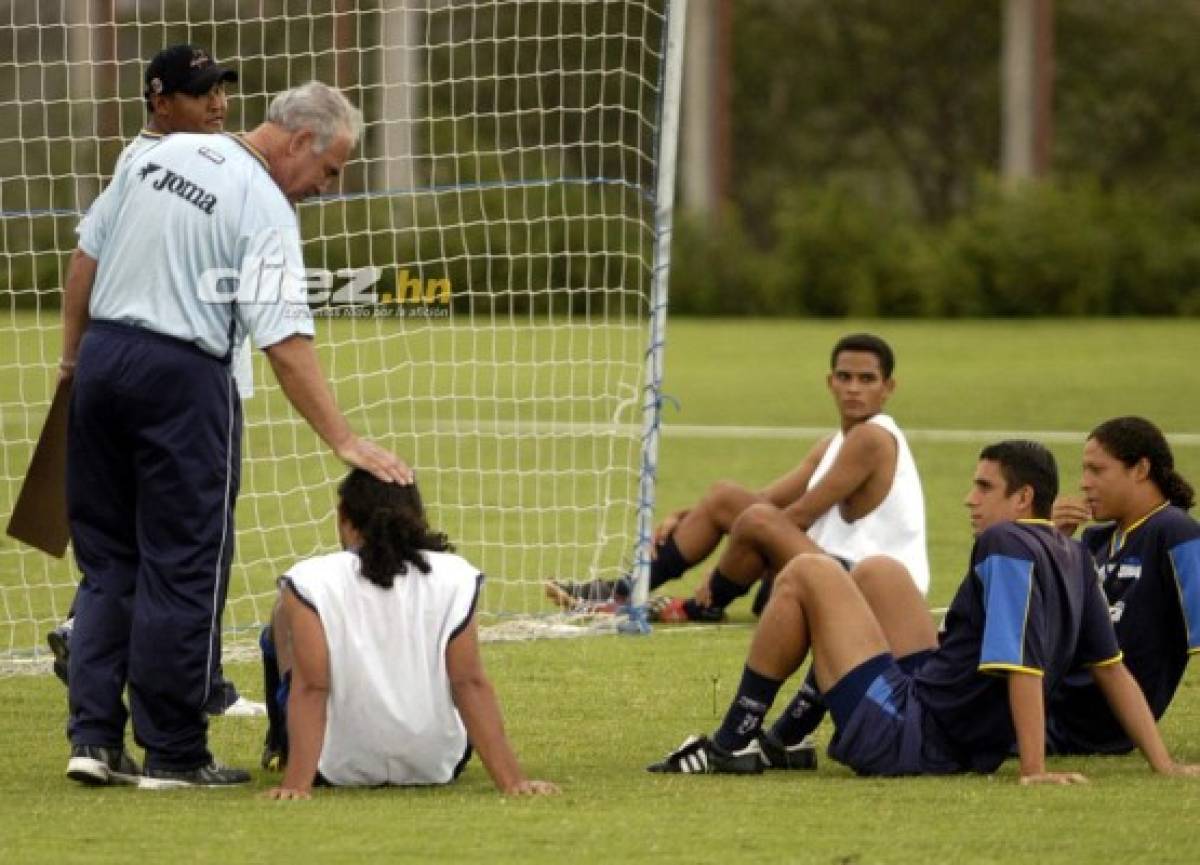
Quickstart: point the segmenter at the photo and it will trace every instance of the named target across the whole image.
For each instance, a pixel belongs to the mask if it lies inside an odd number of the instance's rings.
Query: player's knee
[[[820,591],[820,585],[831,579],[845,579],[845,572],[835,560],[823,554],[803,553],[792,558],[776,577],[772,593],[772,603],[778,597],[786,598],[789,602],[803,605],[807,596],[814,591]]]
[[[757,500],[757,494],[732,481],[722,480],[714,483],[707,492],[703,500],[703,505],[715,514],[724,514],[731,520],[748,505]]]
[[[740,537],[750,540],[759,540],[786,521],[781,511],[769,504],[760,502],[755,503],[744,509],[733,524],[732,533]]]
[[[873,606],[884,606],[891,607],[908,602],[910,598],[919,599],[920,593],[916,586],[908,569],[896,559],[885,555],[876,555],[863,560],[851,571],[851,576],[861,592]]]
[[[870,583],[879,582],[898,582],[913,583],[912,578],[906,567],[895,558],[885,555],[874,555],[861,560],[851,571],[851,575],[860,586]]]

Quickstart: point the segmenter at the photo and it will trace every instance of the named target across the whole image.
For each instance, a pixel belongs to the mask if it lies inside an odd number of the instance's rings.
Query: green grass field
[[[657,629],[652,636],[486,645],[485,657],[504,704],[509,730],[529,773],[560,782],[564,795],[552,800],[507,801],[497,796],[478,762],[451,788],[417,790],[321,791],[308,803],[272,803],[254,796],[277,778],[258,772],[252,790],[154,794],[135,790],[84,790],[65,780],[64,691],[51,676],[0,678],[0,863],[117,862],[148,856],[171,861],[322,862],[390,861],[525,862],[575,861],[900,863],[949,862],[1193,862],[1200,783],[1152,777],[1138,757],[1053,762],[1056,768],[1080,768],[1093,779],[1085,788],[1021,789],[1010,765],[994,777],[865,781],[826,760],[817,773],[771,774],[758,779],[653,777],[642,770],[691,732],[712,730],[737,681],[751,629],[744,603],[728,627]],[[1200,369],[1195,354],[1200,321],[909,322],[677,321],[669,327],[666,389],[682,407],[668,410],[667,425],[828,427],[833,415],[823,385],[828,349],[837,336],[861,326],[882,332],[897,347],[899,389],[889,409],[908,429],[1083,431],[1112,414],[1143,413],[1172,433],[1200,433]],[[685,505],[720,477],[759,485],[796,462],[811,442],[804,439],[701,438],[672,433],[668,426],[660,461],[660,509]],[[961,576],[970,539],[961,502],[982,438],[944,443],[915,436],[914,449],[926,487],[935,607],[945,604]],[[1200,762],[1200,688],[1192,671],[1162,726],[1169,746],[1182,759]],[[231,763],[256,766],[263,729],[254,720],[216,719],[211,726],[215,752]],[[1077,484],[1080,441],[1054,443],[1066,489]],[[1182,472],[1200,480],[1200,447],[1186,443],[1175,447]],[[243,663],[230,672],[250,694],[261,692],[257,667]],[[0,392],[14,385],[0,369]]]

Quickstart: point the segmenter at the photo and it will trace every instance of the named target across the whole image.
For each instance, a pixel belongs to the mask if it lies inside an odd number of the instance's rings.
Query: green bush
[[[929,225],[911,207],[837,183],[781,193],[772,248],[755,248],[732,213],[711,228],[693,220],[683,220],[676,237],[672,271],[672,307],[675,312],[698,314],[967,317],[972,316],[1200,315],[1200,232],[1193,195],[1179,194],[1166,201],[1135,189],[1105,190],[1093,182],[1052,181],[1024,183],[1010,188],[985,178],[973,208],[943,225]]]

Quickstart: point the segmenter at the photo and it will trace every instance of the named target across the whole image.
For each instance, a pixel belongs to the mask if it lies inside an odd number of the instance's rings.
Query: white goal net
[[[314,293],[323,366],[353,426],[412,462],[433,521],[486,573],[485,625],[548,614],[542,580],[616,578],[636,567],[651,505],[674,139],[667,45],[678,32],[679,2],[651,0],[0,0],[0,451],[0,506],[7,522],[53,391],[58,357],[61,286],[78,219],[109,179],[116,156],[145,122],[142,76],[148,59],[168,43],[193,42],[238,71],[225,128],[234,133],[261,123],[272,94],[314,77],[339,87],[365,112],[366,132],[336,191],[299,208],[308,264],[329,271],[327,298]],[[256,393],[247,402],[237,550],[225,617],[226,645],[247,644],[269,612],[275,579],[292,561],[335,547],[334,487],[344,472],[282,398],[261,358],[255,360]],[[79,576],[69,558],[57,561],[5,537],[0,542],[0,669],[45,666],[45,633],[66,616]]]

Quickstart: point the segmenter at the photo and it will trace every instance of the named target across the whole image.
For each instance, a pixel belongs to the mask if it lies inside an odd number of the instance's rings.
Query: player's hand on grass
[[[406,462],[385,449],[367,440],[354,435],[347,443],[337,449],[337,456],[349,465],[366,470],[382,481],[407,485],[413,483],[413,472]]]
[[[709,578],[706,577],[696,588],[694,594],[694,598],[699,605],[706,608],[712,605],[712,592]]]
[[[1081,773],[1069,772],[1043,772],[1039,773],[1021,776],[1020,784],[1024,786],[1041,785],[1068,785],[1088,783],[1088,779]]]
[[[1072,536],[1081,524],[1091,521],[1092,517],[1091,511],[1086,502],[1080,497],[1062,496],[1055,500],[1052,509],[1051,519],[1057,529],[1068,536]]]
[[[526,779],[510,785],[501,792],[507,796],[542,796],[559,794],[560,790],[556,784],[547,781]]]
[[[311,794],[309,791],[284,787],[274,787],[263,794],[264,797],[273,800],[306,800],[311,799]]]
[[[676,528],[682,520],[688,513],[690,509],[683,509],[674,512],[667,516],[655,529],[652,538],[651,559],[656,558],[658,548]]]
[[[1194,764],[1187,764],[1171,763],[1168,768],[1159,771],[1160,774],[1179,777],[1200,777],[1200,765]]]

